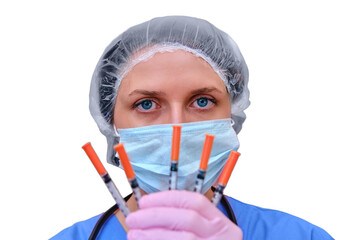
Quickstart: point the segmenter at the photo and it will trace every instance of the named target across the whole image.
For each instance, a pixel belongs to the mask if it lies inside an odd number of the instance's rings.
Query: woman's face
[[[172,123],[183,123],[228,118],[231,116],[231,110],[229,96],[223,81],[207,62],[191,53],[182,50],[178,50],[173,52],[158,53],[148,60],[137,64],[132,69],[123,79],[119,87],[114,112],[114,123],[117,128],[130,128],[150,125]]]

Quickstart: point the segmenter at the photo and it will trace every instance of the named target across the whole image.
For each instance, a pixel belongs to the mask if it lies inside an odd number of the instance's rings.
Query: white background
[[[359,203],[360,164],[359,141],[360,130],[359,97],[360,14],[356,1],[255,1],[132,1],[9,1],[0,3],[0,72],[0,100],[1,108],[0,129],[1,239],[47,239],[76,222],[87,219],[104,211],[115,203],[82,149],[82,145],[90,140],[104,163],[106,142],[88,112],[88,95],[91,76],[98,59],[111,40],[129,27],[157,16],[172,15],[186,15],[204,18],[231,35],[240,47],[250,70],[251,107],[246,111],[248,117],[239,136],[242,154],[225,193],[246,203],[284,211],[305,219],[325,229],[336,239],[359,239],[358,230],[360,210]],[[106,163],[106,167],[124,196],[131,191],[121,170]]]

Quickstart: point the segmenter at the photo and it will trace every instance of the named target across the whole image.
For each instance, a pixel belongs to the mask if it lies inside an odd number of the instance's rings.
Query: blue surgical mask
[[[181,135],[180,150],[178,166],[178,177],[177,188],[184,190],[193,190],[194,188],[205,138],[205,134],[210,134],[215,136],[202,191],[204,194],[215,183],[223,168],[229,155],[231,150],[237,151],[239,147],[239,142],[236,134],[233,128],[231,119],[215,120],[177,124],[182,126]],[[166,190],[169,188],[169,181],[172,133],[173,129],[171,124],[162,124],[160,125],[152,125],[138,128],[118,129],[120,141],[124,146],[134,170],[141,189],[148,193]]]

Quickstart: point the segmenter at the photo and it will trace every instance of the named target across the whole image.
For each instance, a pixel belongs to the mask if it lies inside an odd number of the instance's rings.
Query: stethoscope
[[[98,234],[101,229],[105,224],[107,220],[111,217],[118,208],[117,204],[115,204],[115,205],[108,209],[99,219],[95,225],[89,237],[89,240],[95,240]],[[221,203],[224,207],[227,214],[232,222],[237,225],[237,221],[234,214],[233,210],[225,196],[222,196],[221,201]],[[126,201],[130,198],[132,194],[127,195],[124,200]]]

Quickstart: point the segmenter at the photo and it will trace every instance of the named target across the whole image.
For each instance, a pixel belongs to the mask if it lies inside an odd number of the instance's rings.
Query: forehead
[[[224,89],[226,88],[223,80],[210,64],[202,58],[194,55],[193,53],[183,50],[178,49],[173,51],[145,52],[147,51],[139,52],[133,56],[128,67],[127,73],[123,73],[124,76],[121,82],[120,87],[121,89],[124,85],[128,88],[135,88],[141,85],[145,88],[148,87],[153,87],[160,84],[169,84],[173,85],[173,87],[190,88],[206,87],[203,85]]]

